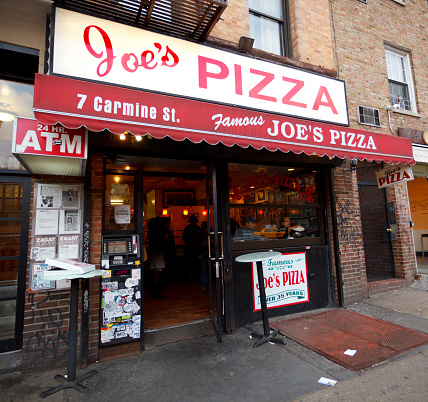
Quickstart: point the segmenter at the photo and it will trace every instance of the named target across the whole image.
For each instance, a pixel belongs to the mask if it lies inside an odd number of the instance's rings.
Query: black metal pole
[[[72,382],[76,380],[76,365],[77,331],[78,305],[79,278],[71,280],[70,308],[69,327],[69,346],[68,353],[67,376],[67,382]]]
[[[262,263],[261,261],[257,261],[257,269],[258,279],[261,307],[263,326],[264,333],[264,337],[269,337],[270,335],[270,331],[268,319],[267,309],[266,296],[264,282],[263,270]]]

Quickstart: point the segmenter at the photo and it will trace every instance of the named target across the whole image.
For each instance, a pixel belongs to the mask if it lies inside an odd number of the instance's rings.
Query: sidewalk
[[[253,330],[262,332],[261,323],[238,329],[236,334],[223,336],[223,344],[217,344],[214,336],[208,336],[158,347],[133,357],[94,364],[77,375],[96,369],[99,373],[84,382],[91,391],[84,395],[71,388],[44,399],[48,401],[119,401],[266,401],[270,400],[293,401],[360,401],[364,400],[387,401],[407,400],[412,401],[425,401],[428,394],[428,346],[404,354],[391,361],[383,363],[364,371],[352,372],[326,359],[312,351],[288,339],[286,346],[266,344],[256,349],[252,347],[254,340],[248,337]],[[349,310],[400,325],[421,332],[428,333],[428,277],[422,274],[422,279],[409,288],[375,295],[361,303],[350,306]],[[0,378],[0,393],[2,401],[40,401],[39,394],[44,391],[59,384],[53,377],[57,374],[66,374],[57,370],[49,372],[18,377]],[[318,383],[319,377],[325,377],[339,381],[333,388]],[[287,317],[276,317],[275,321]]]

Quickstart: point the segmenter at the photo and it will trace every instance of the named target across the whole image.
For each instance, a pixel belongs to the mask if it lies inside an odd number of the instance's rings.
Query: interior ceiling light
[[[119,136],[120,140],[125,140],[126,138],[126,137],[125,133],[120,134],[120,138]]]
[[[135,136],[136,141],[141,141],[142,140],[142,136],[138,135]]]
[[[12,109],[11,105],[7,103],[0,103],[0,121],[7,122],[12,121],[15,117],[19,117],[18,116]]]

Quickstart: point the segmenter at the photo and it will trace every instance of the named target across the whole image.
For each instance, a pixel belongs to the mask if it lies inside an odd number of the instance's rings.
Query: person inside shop
[[[149,269],[151,273],[150,288],[150,297],[154,299],[159,299],[165,297],[159,293],[161,273],[165,270],[165,257],[167,253],[169,233],[167,229],[159,217],[157,217],[150,220],[148,224],[148,247],[147,256]]]
[[[237,228],[235,234],[236,237],[249,236],[253,236],[255,231],[256,231],[256,223],[258,222],[255,218],[251,216],[247,216],[244,220],[243,222],[244,226],[242,227]]]
[[[234,236],[236,232],[236,231],[240,226],[236,219],[233,217],[231,217],[230,220],[230,225],[231,235]]]
[[[197,239],[197,243],[199,248],[199,255],[201,271],[201,286],[203,295],[208,293],[209,269],[208,242],[208,225],[206,221],[201,223],[201,229],[198,233]]]
[[[191,215],[188,220],[189,224],[185,228],[183,232],[182,239],[184,242],[184,255],[185,269],[186,285],[193,285],[197,283],[199,279],[200,273],[200,266],[199,251],[197,242],[198,238],[198,234],[201,229],[199,225],[196,224],[200,221],[195,215]]]
[[[281,220],[279,230],[283,232],[285,232],[284,238],[293,238],[297,237],[297,233],[296,232],[291,226],[291,221],[289,217],[285,217],[285,218]]]

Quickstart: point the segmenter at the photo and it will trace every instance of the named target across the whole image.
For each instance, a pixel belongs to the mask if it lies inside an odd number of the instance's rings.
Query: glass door
[[[208,170],[207,181],[207,187],[206,191],[207,195],[208,227],[209,239],[208,237],[209,257],[209,280],[208,284],[209,290],[209,294],[210,312],[216,335],[218,343],[222,343],[222,335],[223,299],[222,294],[223,288],[222,283],[223,277],[224,259],[223,234],[221,222],[218,187],[217,180],[217,167],[215,163],[212,163]]]
[[[0,296],[0,353],[15,350],[22,348],[22,338],[25,297],[25,288],[29,222],[30,194],[30,177],[0,176]]]

